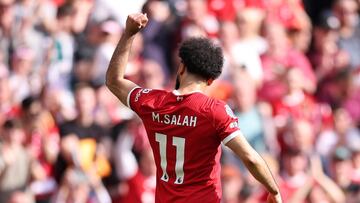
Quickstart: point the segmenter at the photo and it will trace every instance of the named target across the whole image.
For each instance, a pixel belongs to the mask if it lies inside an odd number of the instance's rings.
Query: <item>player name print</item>
[[[197,119],[197,117],[195,116],[181,115],[173,115],[165,114],[163,115],[158,113],[152,112],[152,120],[155,122],[161,123],[169,125],[185,126],[192,127],[196,127]]]

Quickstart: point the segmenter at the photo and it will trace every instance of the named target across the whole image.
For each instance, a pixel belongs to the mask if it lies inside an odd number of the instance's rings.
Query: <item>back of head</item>
[[[206,80],[212,79],[216,79],[221,74],[224,61],[221,47],[216,45],[209,39],[198,37],[193,37],[195,38],[190,38],[186,40],[181,44],[179,52],[179,57],[181,58],[182,62],[185,66],[187,71],[192,74],[199,76]]]

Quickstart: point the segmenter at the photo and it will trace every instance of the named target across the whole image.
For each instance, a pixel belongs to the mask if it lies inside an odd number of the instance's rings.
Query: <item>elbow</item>
[[[114,83],[111,79],[107,78],[106,78],[105,83],[105,84],[109,89],[113,84]]]
[[[106,77],[105,84],[109,89],[111,89],[116,86],[120,86],[118,85],[121,84],[119,79],[115,77]]]

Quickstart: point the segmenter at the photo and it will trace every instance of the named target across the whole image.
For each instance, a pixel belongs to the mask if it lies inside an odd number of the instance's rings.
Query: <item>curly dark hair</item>
[[[211,79],[216,79],[221,74],[224,61],[221,47],[214,44],[210,39],[198,37],[194,37],[186,40],[181,44],[179,51],[179,57],[181,58],[182,62],[186,67],[187,71],[193,74],[200,76],[206,80]]]

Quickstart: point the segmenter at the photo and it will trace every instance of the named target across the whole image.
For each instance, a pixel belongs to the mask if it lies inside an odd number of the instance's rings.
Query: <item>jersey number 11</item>
[[[177,137],[173,137],[172,144],[172,145],[176,147],[176,162],[175,167],[176,177],[175,184],[182,184],[184,180],[184,173],[183,169],[184,161],[185,138]],[[155,137],[157,142],[159,143],[160,159],[160,163],[163,173],[160,179],[168,183],[169,177],[166,171],[167,165],[166,150],[167,140],[167,136],[164,134],[159,133],[155,133]]]

